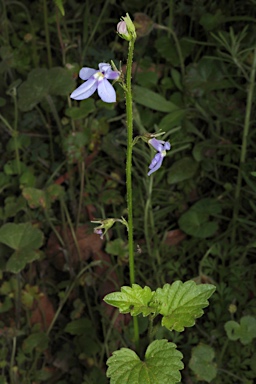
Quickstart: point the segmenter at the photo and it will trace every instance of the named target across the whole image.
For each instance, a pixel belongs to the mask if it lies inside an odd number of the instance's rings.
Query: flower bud
[[[135,27],[128,13],[127,13],[125,17],[122,17],[120,22],[118,23],[117,28],[117,32],[119,35],[121,37],[128,41],[137,39],[136,38],[136,34]]]
[[[128,33],[125,21],[120,21],[117,25],[117,31],[119,35],[127,35],[128,37]]]

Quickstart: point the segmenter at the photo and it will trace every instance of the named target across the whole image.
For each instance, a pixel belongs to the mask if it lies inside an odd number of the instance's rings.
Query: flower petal
[[[158,170],[161,166],[163,161],[163,156],[159,153],[157,153],[153,159],[149,167],[150,171],[148,172],[148,176],[149,176],[154,172]]]
[[[87,80],[97,72],[98,71],[92,68],[85,67],[81,69],[79,73],[79,77],[83,80]]]
[[[114,80],[118,79],[120,76],[120,72],[118,71],[113,71],[110,64],[104,63],[100,63],[99,66],[100,72],[104,74],[105,78],[109,79]]]
[[[104,73],[108,71],[109,70],[111,70],[111,65],[107,63],[99,63],[99,68],[100,72],[104,72]]]
[[[171,144],[169,142],[165,142],[164,145],[164,150],[170,150],[171,148]]]
[[[89,97],[96,91],[97,87],[97,79],[91,78],[81,85],[74,91],[72,93],[70,96],[72,98],[76,100],[81,100],[85,99]]]
[[[108,82],[108,80],[104,78],[98,82],[98,93],[100,97],[103,101],[108,103],[115,102],[116,100],[116,94],[115,90],[112,85]]]
[[[156,150],[159,152],[161,152],[164,148],[163,143],[164,145],[164,141],[161,141],[154,138],[153,138],[148,141],[151,146]]]

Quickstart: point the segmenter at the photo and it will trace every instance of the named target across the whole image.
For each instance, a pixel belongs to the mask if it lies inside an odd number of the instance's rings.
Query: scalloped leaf
[[[175,330],[179,332],[183,331],[185,327],[192,327],[195,323],[195,319],[203,315],[203,308],[209,305],[208,298],[212,295],[216,288],[216,287],[210,284],[202,284],[198,285],[193,281],[188,281],[184,283],[177,281],[172,284],[165,284],[163,288],[158,288],[154,296],[154,302],[157,303],[159,313],[163,315],[162,324],[165,327],[170,330]]]
[[[225,323],[225,328],[227,335],[229,339],[234,341],[240,339],[240,342],[244,345],[250,344],[255,337],[256,339],[256,318],[251,316],[245,316],[240,319],[240,324],[235,321],[229,321]]]
[[[150,301],[151,301],[154,294],[148,286],[146,286],[143,288],[136,284],[133,284],[132,287],[126,286],[121,287],[121,292],[114,292],[109,294],[104,297],[104,300],[106,303],[118,308],[121,313],[131,313],[132,316],[135,316],[141,313],[145,316],[147,316],[154,311],[149,306]]]
[[[179,371],[184,367],[181,361],[183,356],[176,348],[175,344],[164,339],[162,340],[155,340],[147,348],[144,361],[141,361],[135,352],[127,348],[123,348],[112,353],[114,354],[107,360],[107,364],[109,367],[107,371],[107,375],[110,379],[110,384],[146,384],[175,384],[181,382],[181,376]]]
[[[196,374],[198,380],[203,381],[205,381],[209,383],[217,376],[217,367],[213,360],[215,356],[215,352],[213,348],[207,345],[201,344],[192,349],[192,355],[189,364],[190,369]]]

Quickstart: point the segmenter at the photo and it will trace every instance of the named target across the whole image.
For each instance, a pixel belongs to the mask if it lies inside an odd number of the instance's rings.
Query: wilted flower
[[[158,151],[158,152],[154,157],[152,160],[150,165],[149,166],[150,171],[148,172],[148,176],[149,176],[160,168],[162,164],[163,160],[163,159],[166,155],[166,151],[169,150],[170,150],[171,146],[169,142],[166,142],[162,140],[158,140],[155,138],[153,138],[148,141],[148,142],[154,149]]]
[[[108,79],[113,80],[118,79],[120,75],[120,71],[113,71],[110,64],[104,63],[99,63],[99,71],[91,68],[86,67],[81,69],[79,73],[79,77],[83,80],[87,81],[81,85],[74,91],[71,93],[70,97],[76,100],[81,100],[89,98],[97,89],[98,93],[100,97],[104,102],[110,103],[116,101],[116,93],[114,87],[109,83]]]

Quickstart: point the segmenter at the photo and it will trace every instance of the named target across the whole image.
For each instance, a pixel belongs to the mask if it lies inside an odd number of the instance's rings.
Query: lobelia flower
[[[163,159],[166,155],[166,151],[171,149],[171,146],[169,142],[161,141],[163,140],[158,140],[154,138],[153,138],[148,141],[148,142],[154,149],[158,151],[157,153],[152,160],[150,165],[149,166],[150,171],[148,172],[148,176],[149,176],[160,168],[162,164],[163,160]]]
[[[114,87],[109,83],[108,79],[115,80],[119,78],[120,72],[112,70],[111,65],[106,63],[99,63],[99,70],[94,70],[96,69],[86,67],[81,69],[79,73],[79,77],[83,80],[87,80],[83,84],[78,87],[70,96],[72,99],[79,100],[87,99],[97,90],[100,98],[105,102],[110,103],[116,101],[116,93]]]

